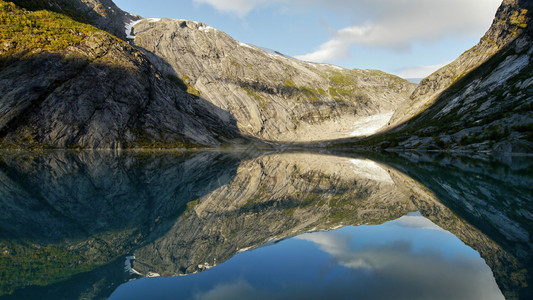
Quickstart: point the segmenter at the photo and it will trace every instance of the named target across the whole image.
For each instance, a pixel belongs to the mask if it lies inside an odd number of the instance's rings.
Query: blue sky
[[[200,21],[225,32],[240,41],[272,49],[303,60],[335,64],[350,69],[377,69],[409,78],[424,77],[441,66],[453,60],[476,44],[490,26],[501,0],[279,0],[183,0],[179,1],[163,0],[114,0],[116,4],[123,10],[146,17],[159,17]]]

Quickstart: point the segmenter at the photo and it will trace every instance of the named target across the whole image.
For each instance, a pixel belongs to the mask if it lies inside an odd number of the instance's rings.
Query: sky
[[[179,0],[114,0],[116,4],[123,10],[146,17],[181,19],[200,21],[225,32],[239,41],[275,50],[287,55],[306,61],[334,64],[349,69],[377,69],[406,78],[422,78],[457,58],[460,54],[474,46],[489,28],[502,0]]]

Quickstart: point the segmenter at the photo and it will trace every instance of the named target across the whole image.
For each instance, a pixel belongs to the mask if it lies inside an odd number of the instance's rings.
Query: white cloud
[[[450,36],[456,37],[475,36],[480,36],[488,29],[501,0],[434,0],[407,0],[403,1],[391,0],[360,0],[349,3],[345,9],[352,10],[358,10],[358,19],[353,21],[354,25],[338,30],[330,40],[319,46],[317,50],[297,57],[299,59],[309,61],[326,62],[349,56],[352,48],[356,46],[384,48],[396,51],[405,51],[410,49],[414,43],[427,43],[436,42]],[[365,18],[364,13],[373,17]],[[340,0],[329,0],[335,2]]]
[[[330,39],[320,45],[313,51],[295,57],[300,60],[327,63],[334,63],[351,58],[354,48],[375,49],[386,49],[390,51],[408,53],[415,44],[425,46],[441,43],[447,38],[459,39],[464,38],[481,37],[490,26],[497,8],[503,0],[356,0],[352,1],[344,0],[192,0],[196,3],[207,4],[222,12],[233,14],[244,17],[253,10],[259,10],[266,7],[276,7],[285,13],[305,13],[311,11],[321,11],[348,21],[349,25],[343,28],[337,28],[332,31]],[[422,66],[400,70],[401,76],[423,76],[435,70],[434,66]]]
[[[242,17],[249,13],[250,11],[258,6],[270,2],[266,0],[192,0],[196,3],[201,4],[208,4],[212,6],[217,10],[222,12],[231,13],[235,14]]]
[[[198,293],[194,297],[194,299],[201,300],[209,300],[242,299],[253,299],[256,294],[252,286],[247,282],[243,280],[236,281],[238,282],[223,283],[216,286],[212,289],[207,291]]]
[[[449,61],[444,63],[435,65],[423,66],[417,66],[407,67],[399,70],[393,73],[400,77],[405,78],[424,78],[428,76],[437,70],[445,66],[451,62],[452,61]]]
[[[369,275],[358,277],[360,281],[354,284],[362,284],[362,288],[357,290],[359,299],[448,299],[452,298],[463,299],[504,299],[489,268],[480,257],[461,254],[451,255],[446,253],[450,246],[443,244],[421,248],[416,247],[409,235],[397,234],[394,239],[389,240],[376,231],[372,231],[375,241],[369,242],[363,239],[357,240],[358,235],[353,235],[331,232],[324,232],[306,233],[295,238],[312,242],[319,246],[321,250],[331,255],[332,264],[341,265],[356,272],[363,272]],[[406,218],[388,222],[391,225],[421,229],[443,230],[429,221],[423,221],[423,217],[411,214]],[[375,278],[379,280],[379,285],[371,280]],[[437,235],[431,238],[437,240]],[[453,243],[461,243],[459,240]]]

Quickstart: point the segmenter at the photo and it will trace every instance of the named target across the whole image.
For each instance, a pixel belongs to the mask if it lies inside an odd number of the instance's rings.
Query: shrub
[[[85,38],[93,32],[98,31],[95,27],[77,22],[68,17],[61,14],[44,10],[32,12],[27,11],[18,7],[13,3],[4,1],[0,1],[0,45],[4,45],[4,51],[3,55],[9,55],[16,52],[33,49],[54,50],[62,50],[69,46],[78,44]]]

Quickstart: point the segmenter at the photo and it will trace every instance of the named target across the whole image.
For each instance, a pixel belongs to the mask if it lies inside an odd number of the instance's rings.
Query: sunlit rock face
[[[184,20],[156,19],[145,19],[133,25],[134,44],[145,49],[152,61],[163,74],[181,79],[189,86],[188,90],[225,111],[221,118],[233,115],[241,133],[263,139],[277,141],[313,141],[347,137],[361,129],[355,122],[371,115],[392,113],[399,105],[407,103],[410,94],[416,86],[398,77],[375,70],[351,70],[329,65],[303,62],[273,51],[236,41],[225,33],[202,23]],[[372,127],[370,134],[387,124],[388,119]]]
[[[396,113],[392,121],[408,118],[418,113],[426,103],[433,101],[441,93],[458,80],[474,70],[509,44],[522,33],[527,26],[530,18],[528,14],[528,1],[516,0],[504,0],[497,12],[492,25],[477,45],[464,53],[453,62],[435,72],[426,78],[422,80],[411,97],[412,101],[404,108]]]
[[[394,145],[403,148],[457,150],[468,150],[473,149],[500,152],[531,153],[533,149],[533,137],[530,132],[533,125],[532,107],[533,103],[533,46],[533,6],[531,1],[519,0],[506,0],[501,4],[491,27],[476,46],[462,54],[458,59],[424,79],[412,95],[410,103],[396,111],[390,123],[394,126],[393,135],[400,138],[395,140]]]

